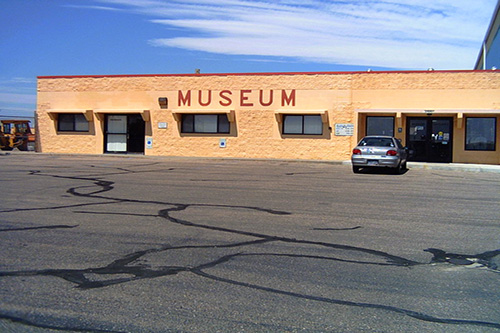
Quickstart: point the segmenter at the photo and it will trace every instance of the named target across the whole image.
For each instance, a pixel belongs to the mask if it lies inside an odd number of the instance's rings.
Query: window
[[[67,131],[81,132],[85,132],[89,131],[89,124],[87,120],[83,114],[62,114],[62,113],[58,115],[58,131],[64,132]]]
[[[394,117],[389,116],[387,117],[382,117],[368,116],[366,119],[366,135],[375,135],[394,136]]]
[[[496,150],[495,143],[496,145],[496,118],[492,117],[482,118],[466,118],[466,126],[465,149],[468,150],[491,151]]]
[[[183,114],[182,117],[181,133],[230,133],[230,124],[228,120],[227,114]]]
[[[28,126],[28,124],[26,123],[19,123],[15,124],[15,132],[17,133],[26,134],[24,133],[29,133]]]
[[[288,134],[311,135],[323,135],[323,123],[320,115],[289,115],[285,114],[283,117],[283,134]]]
[[[386,147],[395,147],[395,145],[392,138],[380,138],[366,137],[357,145],[361,146],[365,146]]]
[[[12,126],[11,125],[13,124],[7,123],[3,125],[3,132],[9,134],[10,134],[12,130]]]

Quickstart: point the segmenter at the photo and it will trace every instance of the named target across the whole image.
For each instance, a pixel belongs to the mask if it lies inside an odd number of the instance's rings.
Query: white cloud
[[[35,78],[17,77],[13,77],[10,82],[12,83],[19,84],[36,84],[36,80]]]
[[[36,102],[36,94],[28,94],[8,93],[0,93],[0,103],[4,103],[25,104],[35,104]]]
[[[0,77],[0,85],[5,84],[7,84],[13,86],[20,86],[31,85],[36,84],[36,78],[26,77],[14,77],[10,78]]]
[[[222,54],[288,57],[308,61],[340,64],[404,68],[468,69],[473,67],[495,4],[495,0],[386,0],[332,1],[310,0],[253,1],[249,0],[100,0],[107,8],[111,6],[149,16],[154,23],[176,28],[177,36],[152,40],[151,45],[180,48]]]
[[[114,7],[100,6],[94,6],[76,5],[66,5],[63,7],[74,8],[93,9],[109,11],[120,11],[120,9]]]
[[[30,94],[27,92],[32,92],[36,86],[36,78],[16,77],[10,78],[0,77],[0,103],[17,103],[26,104],[36,102],[36,94]],[[0,106],[3,110],[5,107]]]

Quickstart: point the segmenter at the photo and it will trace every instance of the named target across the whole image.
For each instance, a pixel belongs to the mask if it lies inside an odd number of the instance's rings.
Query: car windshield
[[[394,147],[394,143],[392,139],[388,138],[378,138],[373,137],[369,138],[365,138],[360,141],[359,146],[370,146],[389,147]]]

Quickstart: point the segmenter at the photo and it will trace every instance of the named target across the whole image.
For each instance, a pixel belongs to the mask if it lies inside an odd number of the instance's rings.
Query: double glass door
[[[407,135],[407,146],[413,151],[413,155],[408,159],[414,161],[452,163],[453,118],[429,117],[431,118],[408,118]]]
[[[112,153],[144,153],[145,137],[145,123],[140,114],[121,115],[107,114],[106,119],[105,152]]]

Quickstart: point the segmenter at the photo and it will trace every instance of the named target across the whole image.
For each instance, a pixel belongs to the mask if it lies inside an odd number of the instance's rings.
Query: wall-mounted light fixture
[[[159,103],[160,108],[163,109],[167,109],[168,107],[168,98],[164,97],[159,97],[158,101]]]

